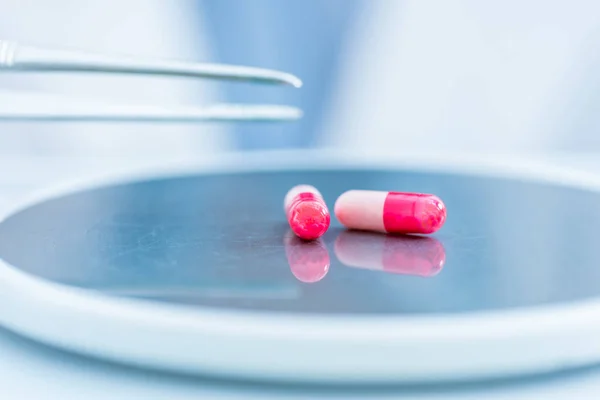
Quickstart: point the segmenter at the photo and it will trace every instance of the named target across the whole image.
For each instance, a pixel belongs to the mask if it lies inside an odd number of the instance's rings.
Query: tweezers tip
[[[293,77],[292,82],[291,80],[291,85],[296,88],[301,88],[303,86],[303,82],[298,78],[297,77]]]
[[[294,87],[294,88],[298,88],[302,87],[303,83],[302,80],[294,75],[288,73],[284,73],[281,77],[282,81]]]

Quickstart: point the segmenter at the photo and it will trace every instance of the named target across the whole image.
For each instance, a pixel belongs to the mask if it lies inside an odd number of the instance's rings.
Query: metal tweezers
[[[294,107],[274,105],[252,105],[218,104],[201,107],[187,106],[157,106],[122,104],[109,104],[80,99],[36,93],[33,102],[31,95],[19,92],[0,92],[0,120],[23,121],[144,121],[167,122],[230,121],[282,121],[299,119],[302,114],[300,110]],[[244,66],[155,60],[151,59],[145,60],[133,57],[119,57],[81,52],[50,49],[19,45],[13,42],[0,40],[0,72],[64,72],[138,74],[179,77],[233,80],[258,83],[287,85],[298,88],[302,85],[301,80],[292,74],[279,71]]]

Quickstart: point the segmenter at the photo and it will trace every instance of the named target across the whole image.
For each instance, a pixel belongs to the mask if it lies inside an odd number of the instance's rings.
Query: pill
[[[446,209],[444,203],[437,197],[430,194],[395,192],[352,190],[344,193],[337,199],[334,209],[335,215],[344,226],[351,229],[366,230],[393,233],[412,233],[427,234],[435,232],[442,227],[446,218]]]
[[[327,230],[330,224],[330,213],[319,191],[311,185],[298,185],[289,190],[284,199],[284,211],[291,229],[299,237],[306,240],[313,240],[323,235]]]
[[[424,277],[431,277],[437,275],[442,269],[445,263],[446,257],[445,249],[440,241],[432,237],[414,236],[397,236],[383,235],[371,232],[353,231],[344,231],[336,239],[334,246],[335,255],[341,263],[348,267],[352,267],[379,271],[396,274],[410,275]]]
[[[299,238],[289,230],[284,237],[284,243],[285,251],[289,266],[292,273],[296,279],[304,283],[315,283],[321,280],[327,275],[330,265],[330,257],[327,249],[321,239],[310,241],[306,241]]]

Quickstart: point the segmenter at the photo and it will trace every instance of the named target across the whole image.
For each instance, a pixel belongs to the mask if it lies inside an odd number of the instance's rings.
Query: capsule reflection
[[[441,242],[432,237],[410,236],[392,236],[369,232],[351,231],[344,231],[336,239],[334,249],[336,255],[340,262],[346,266],[385,271],[391,273],[431,277],[437,275],[443,267],[445,262],[445,250]]]
[[[330,264],[330,258],[328,250],[320,239],[310,241],[306,241],[299,238],[290,230],[285,234],[283,239],[286,255],[292,274],[300,281],[306,283],[314,283],[323,279],[328,272]]]

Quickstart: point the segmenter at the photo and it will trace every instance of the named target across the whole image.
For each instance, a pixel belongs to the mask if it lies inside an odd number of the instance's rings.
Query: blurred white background
[[[335,98],[330,108],[331,116],[322,136],[329,145],[364,146],[431,149],[454,151],[544,151],[562,149],[599,150],[600,115],[597,111],[600,98],[600,6],[597,1],[486,1],[467,0],[447,1],[375,1],[367,13],[362,14],[347,48]]]
[[[0,89],[45,91],[125,102],[202,104],[215,101],[284,103],[302,107],[307,115],[297,124],[242,125],[58,124],[1,124],[0,152],[7,154],[134,155],[156,158],[192,158],[216,150],[295,147],[326,147],[420,151],[470,151],[543,152],[560,150],[599,151],[600,93],[600,3],[593,0],[557,1],[457,1],[311,0],[200,1],[186,0],[79,1],[73,0],[1,0],[0,37],[31,44],[187,60],[228,62],[289,70],[304,79],[305,87],[299,90],[140,77],[1,74]]]

